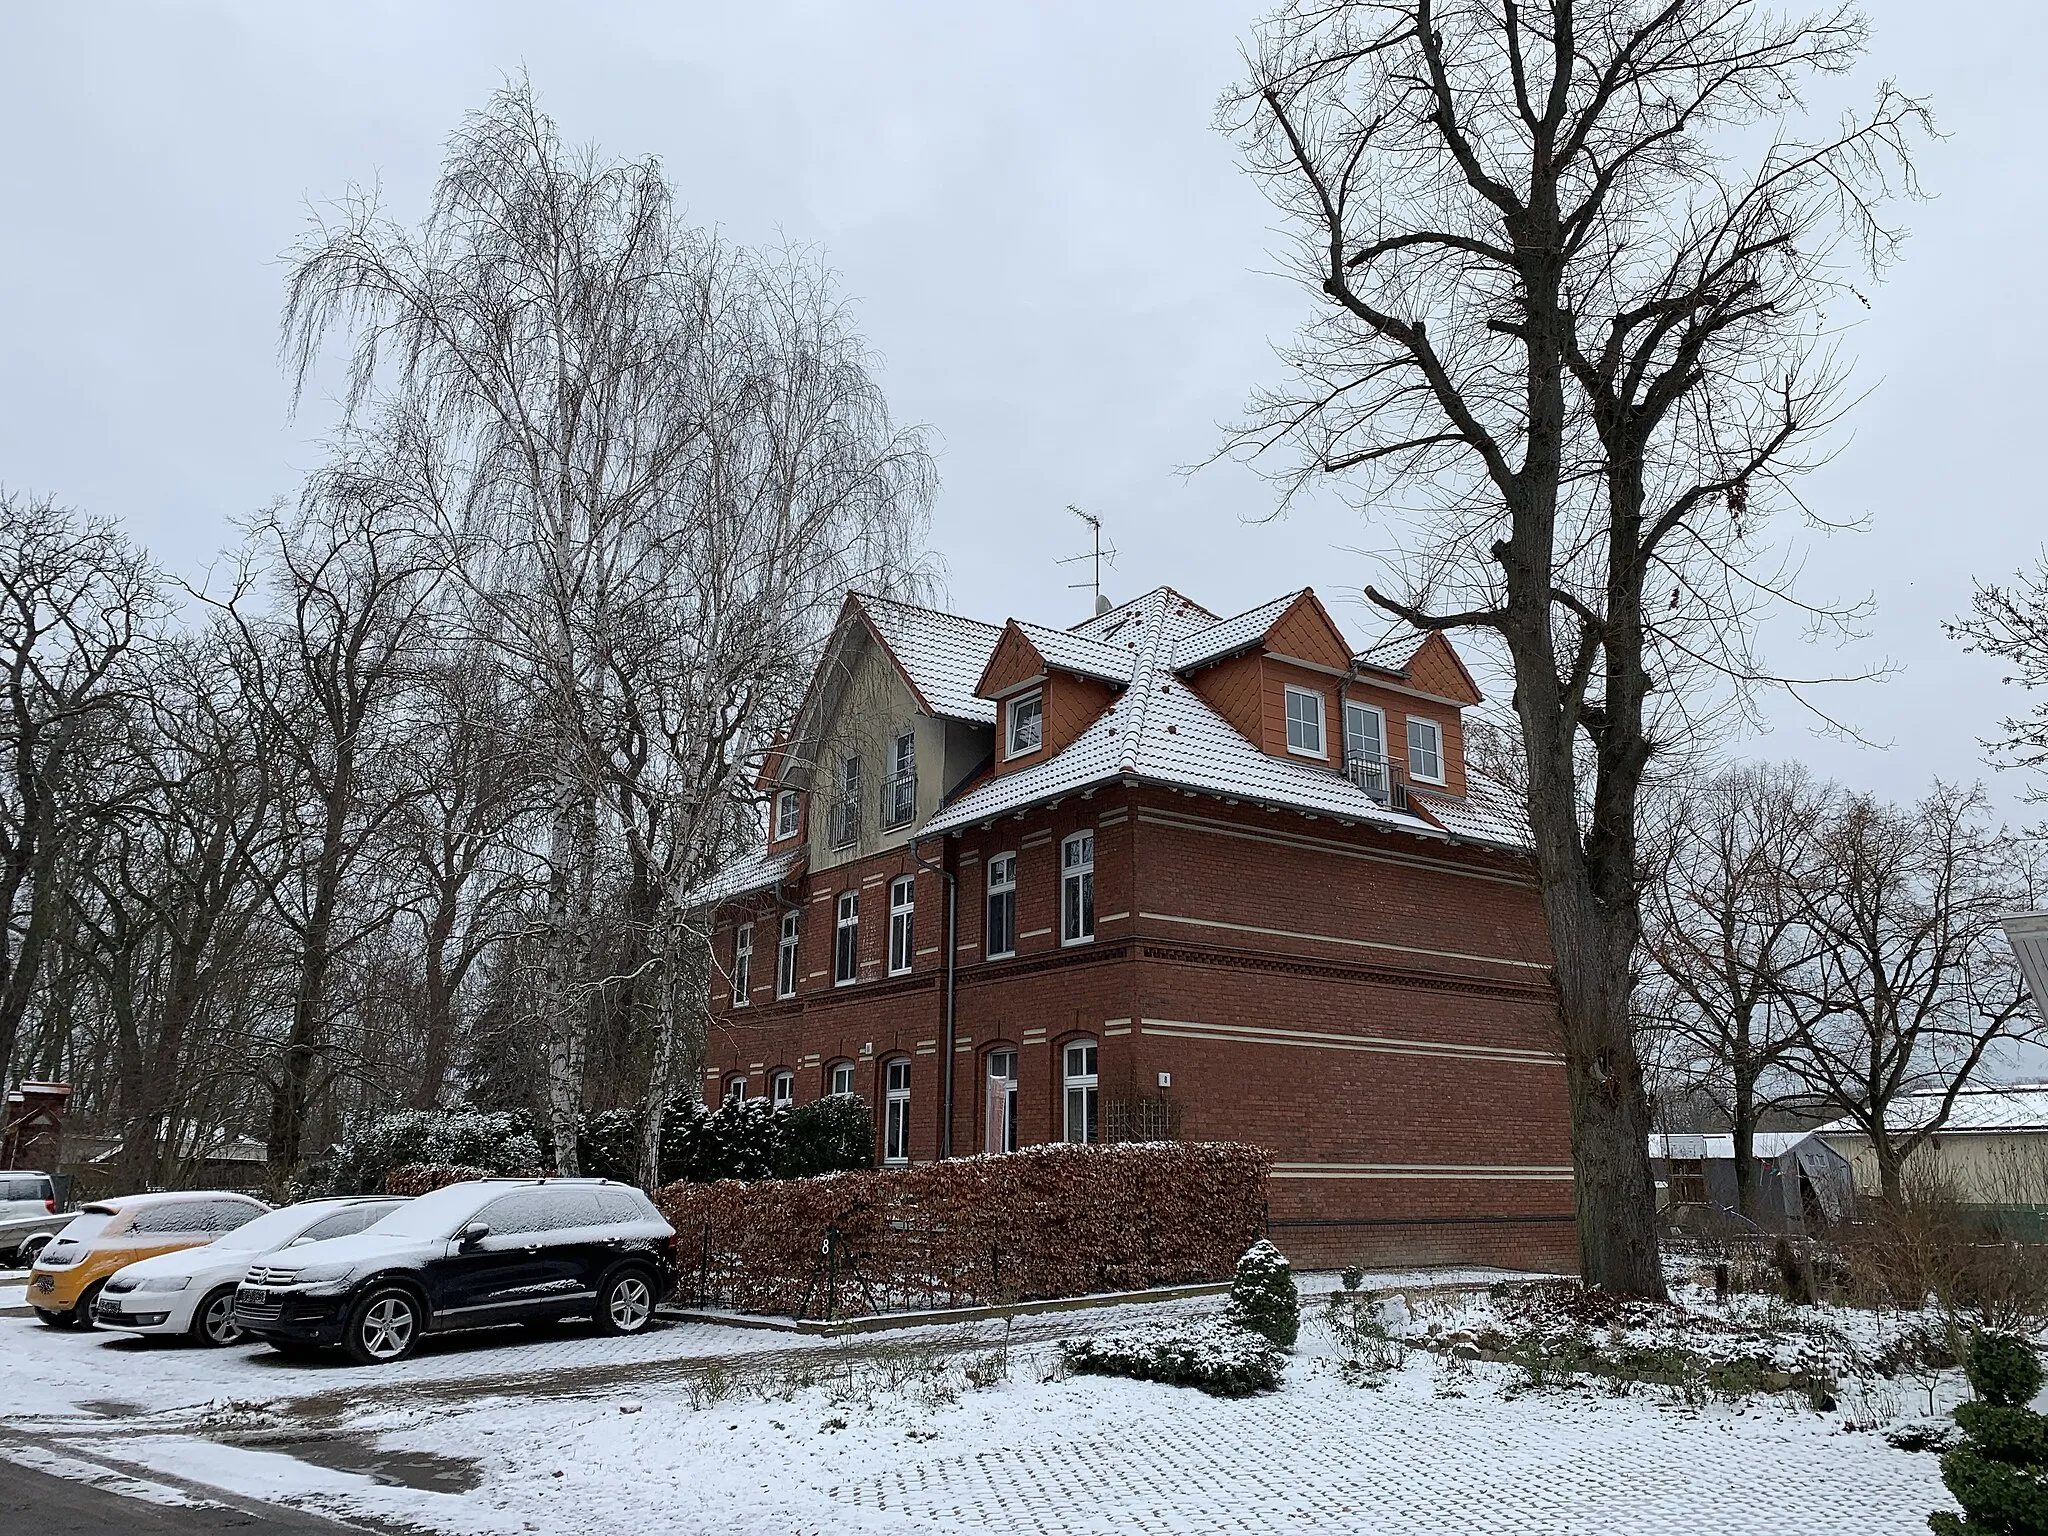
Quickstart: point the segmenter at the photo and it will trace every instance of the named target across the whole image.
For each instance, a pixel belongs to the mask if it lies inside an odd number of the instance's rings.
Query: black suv
[[[638,1188],[596,1179],[499,1179],[460,1183],[418,1197],[359,1234],[312,1243],[256,1259],[235,1294],[234,1322],[241,1330],[289,1353],[338,1344],[360,1363],[396,1361],[410,1355],[424,1333],[517,1323],[544,1325],[569,1316],[592,1318],[605,1333],[632,1334],[646,1330],[670,1285],[672,1229]]]

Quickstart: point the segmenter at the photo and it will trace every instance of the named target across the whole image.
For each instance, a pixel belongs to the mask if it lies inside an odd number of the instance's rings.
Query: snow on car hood
[[[148,1277],[180,1277],[195,1278],[220,1273],[223,1278],[233,1278],[241,1274],[255,1255],[247,1250],[225,1250],[206,1244],[164,1253],[123,1266],[118,1272],[119,1277],[132,1281]]]
[[[386,1258],[401,1252],[417,1249],[437,1250],[445,1246],[447,1239],[434,1240],[377,1231],[374,1227],[361,1233],[297,1244],[260,1257],[263,1268],[279,1270],[300,1270],[319,1265],[353,1265]]]

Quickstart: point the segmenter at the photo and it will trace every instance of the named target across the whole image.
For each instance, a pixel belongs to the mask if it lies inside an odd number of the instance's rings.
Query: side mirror
[[[465,1249],[472,1248],[490,1233],[489,1225],[479,1222],[472,1222],[462,1227],[458,1232],[457,1237],[460,1248]]]

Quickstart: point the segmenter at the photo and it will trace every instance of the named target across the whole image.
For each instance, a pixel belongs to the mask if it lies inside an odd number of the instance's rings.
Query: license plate
[[[252,1305],[262,1306],[268,1303],[270,1299],[269,1293],[265,1290],[244,1288],[238,1295],[238,1300],[247,1302]]]

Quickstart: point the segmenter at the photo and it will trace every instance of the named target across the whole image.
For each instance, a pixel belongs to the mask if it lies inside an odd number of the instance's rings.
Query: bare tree
[[[546,904],[534,1001],[547,1041],[549,1116],[560,1170],[573,1173],[593,997],[617,979],[598,974],[592,943],[605,849],[618,846],[614,799],[629,716],[652,717],[653,705],[623,697],[655,664],[626,656],[626,637],[683,637],[691,646],[659,662],[692,712],[671,716],[687,762],[707,766],[675,797],[683,829],[726,825],[718,800],[765,726],[749,710],[765,694],[749,674],[805,650],[814,592],[864,570],[894,571],[914,563],[930,473],[920,438],[891,428],[868,363],[827,284],[804,262],[750,257],[680,223],[661,167],[567,150],[523,83],[503,90],[454,135],[429,217],[416,234],[388,221],[367,195],[350,199],[298,249],[285,318],[286,352],[302,389],[330,330],[352,331],[351,409],[377,399],[417,445],[408,495],[438,514],[474,632],[506,656],[544,746]],[[697,605],[668,618],[667,607],[702,593],[694,566],[731,531],[742,548],[778,551],[784,580],[804,601],[767,610],[757,623]],[[738,632],[750,637],[744,654],[697,644]],[[684,829],[678,869],[704,852]]]
[[[2048,688],[2048,555],[2044,555],[2033,571],[2020,574],[2011,584],[1980,583],[1975,586],[1970,614],[1946,626],[1951,637],[1964,641],[1965,648],[1999,659],[2014,669],[2002,681],[2018,685],[2030,695]],[[2025,714],[2002,719],[1998,736],[1986,744],[2007,764],[2039,776],[2048,771],[2048,701],[2039,701]],[[2048,800],[2048,779],[2032,786],[2029,799]]]
[[[1870,1140],[1886,1200],[1900,1198],[1905,1159],[1946,1125],[1957,1098],[1998,1043],[2041,1033],[1998,920],[2041,896],[2039,862],[1990,820],[1982,789],[1962,792],[1938,784],[1922,802],[1905,810],[1854,795],[1823,820],[1799,915],[1813,935],[1810,960],[1784,982],[1783,997],[1802,1016],[1802,1039],[1789,1062],[1823,1103],[1849,1119]],[[1901,1125],[1894,1109],[1905,1096],[1937,1094],[1933,1110]]]
[[[161,610],[158,576],[144,557],[112,525],[83,518],[49,499],[0,492],[0,729],[0,1082],[7,1080],[19,1031],[32,1003],[47,941],[61,910],[61,892],[52,878],[68,843],[96,809],[84,795],[96,749],[124,733],[123,713],[135,696],[134,673],[125,665]]]
[[[1642,991],[1645,1020],[1669,1035],[1682,1083],[1704,1095],[1732,1127],[1739,1210],[1753,1212],[1754,1138],[1760,1117],[1797,1085],[1786,1065],[1803,1041],[1802,1016],[1785,998],[1793,979],[1816,961],[1814,931],[1805,924],[1805,896],[1816,879],[1818,832],[1832,793],[1796,765],[1753,764],[1725,771],[1701,785],[1669,790],[1645,832],[1644,953],[1651,979]]]
[[[1552,945],[1572,1122],[1580,1257],[1587,1281],[1620,1294],[1662,1296],[1641,1064],[1630,1029],[1631,964],[1637,948],[1637,802],[1654,751],[1702,715],[1714,680],[1762,681],[1749,644],[1753,615],[1784,598],[1786,571],[1760,563],[1762,522],[1835,410],[1839,375],[1826,350],[1826,308],[1844,292],[1843,239],[1873,268],[1898,240],[1876,211],[1893,175],[1909,177],[1908,141],[1925,110],[1887,85],[1870,113],[1809,144],[1774,136],[1743,172],[1727,147],[1796,110],[1803,79],[1850,68],[1865,40],[1861,19],[1846,9],[1793,19],[1724,0],[1302,0],[1281,9],[1257,31],[1247,79],[1223,104],[1255,173],[1300,234],[1298,271],[1325,306],[1289,353],[1295,386],[1261,395],[1235,442],[1251,453],[1286,444],[1298,457],[1291,484],[1334,473],[1356,476],[1368,493],[1398,485],[1417,514],[1403,590],[1366,595],[1417,630],[1475,629],[1499,643],[1513,672],[1536,863]]]

